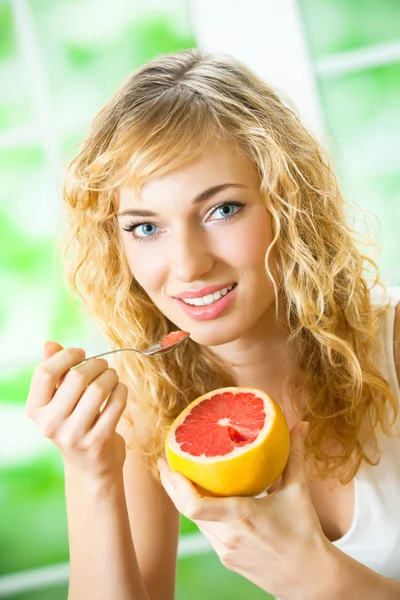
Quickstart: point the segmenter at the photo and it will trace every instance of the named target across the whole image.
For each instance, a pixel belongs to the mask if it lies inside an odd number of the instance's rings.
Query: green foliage
[[[378,259],[379,265],[389,284],[396,285],[400,283],[400,272],[398,266],[398,236],[396,224],[400,219],[400,205],[398,165],[398,105],[400,74],[400,64],[393,64],[334,77],[321,78],[318,83],[329,129],[334,141],[335,148],[339,149],[336,172],[340,176],[341,184],[347,198],[365,210],[370,211],[379,218],[380,228],[376,227],[376,219],[368,217],[369,225],[368,230],[376,243],[382,246],[382,252]],[[357,228],[361,226],[361,215],[357,215]]]
[[[63,585],[42,589],[35,590],[30,592],[26,591],[21,594],[15,595],[12,596],[12,600],[66,600],[68,593],[68,584],[63,584]]]
[[[180,524],[180,530],[181,534],[192,533],[197,532],[199,531],[197,525],[192,521],[181,515]]]
[[[392,64],[346,74],[335,77],[323,78],[319,80],[319,87],[328,120],[332,132],[338,140],[342,141],[344,137],[351,139],[358,134],[359,130],[365,129],[369,122],[376,118],[381,112],[389,110],[393,107],[398,108],[400,72],[400,64]],[[390,122],[390,117],[384,122],[389,132],[395,123],[396,111],[393,115],[393,122]]]
[[[7,0],[0,3],[0,61],[11,57],[15,53],[16,45],[14,29],[14,25],[12,17],[12,12],[10,4]]]
[[[398,40],[400,36],[400,4],[398,0],[322,0],[300,0],[300,8],[302,12],[304,26],[308,34],[308,41],[311,52],[314,58],[320,58],[326,55],[358,49],[368,46]]]
[[[204,598],[209,598],[213,600],[273,600],[273,596],[271,596],[257,587],[246,579],[233,572],[226,569],[221,563],[218,556],[213,552],[199,555],[181,560],[178,565],[177,576],[177,585],[176,600],[204,600]]]
[[[62,469],[58,457],[52,452],[29,463],[8,468],[0,468],[1,491],[0,500],[0,513],[8,518],[2,520],[0,531],[0,547],[7,548],[7,552],[2,552],[0,563],[0,573],[2,574],[68,561],[68,542]]]
[[[20,370],[11,374],[3,372],[0,376],[0,402],[14,403],[19,404],[24,404],[27,398],[28,393],[33,372],[37,365],[32,366],[32,367]]]
[[[37,167],[44,167],[44,151],[42,147],[27,145],[16,148],[0,149],[0,160],[1,168],[5,170],[9,173],[15,176],[21,176],[21,166],[27,166],[31,169]]]
[[[70,62],[72,66],[76,69],[82,68],[85,69],[92,63],[97,59],[98,53],[97,49],[94,47],[89,47],[82,44],[70,43],[66,48],[67,55]]]
[[[0,255],[2,256],[1,269],[13,273],[24,273],[24,277],[29,277],[40,276],[41,274],[51,272],[52,266],[53,244],[51,240],[45,239],[33,242],[24,229],[24,224],[15,223],[9,219],[5,212],[0,210]]]
[[[131,22],[126,31],[126,38],[130,44],[131,58],[134,65],[138,66],[145,63],[158,55],[162,54],[175,52],[197,46],[194,39],[190,34],[184,35],[177,32],[173,24],[173,20],[172,15],[167,18],[165,14],[158,16],[153,16],[144,20]]]
[[[56,289],[55,293],[52,316],[51,325],[50,327],[52,336],[56,341],[61,340],[69,340],[75,336],[79,340],[82,336],[81,332],[84,325],[83,322],[84,318],[83,314],[79,310],[79,305],[77,300],[75,306],[70,295],[65,288],[60,286]]]

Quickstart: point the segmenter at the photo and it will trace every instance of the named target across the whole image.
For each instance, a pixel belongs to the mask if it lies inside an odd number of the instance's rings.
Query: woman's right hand
[[[72,370],[70,369],[85,360],[85,351],[79,348],[64,348],[56,342],[48,342],[45,347],[44,360],[36,369],[33,375],[26,405],[26,415],[38,425],[44,435],[52,441],[62,453],[65,465],[88,476],[99,478],[105,477],[122,468],[126,457],[125,441],[115,430],[127,403],[127,387],[121,383],[115,370],[108,367],[107,361],[103,359],[92,359]]]

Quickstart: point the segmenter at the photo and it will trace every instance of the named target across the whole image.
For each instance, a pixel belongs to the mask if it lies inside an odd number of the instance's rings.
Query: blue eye
[[[133,239],[140,242],[146,242],[158,238],[160,228],[155,224],[148,222],[132,222],[123,227],[123,230],[131,234]],[[215,207],[210,214],[209,220],[219,222],[223,222],[233,218],[247,203],[233,201],[231,202],[226,202]]]
[[[228,219],[235,215],[244,205],[243,203],[235,202],[231,202],[229,203],[225,203],[220,205],[215,208],[211,214],[213,217],[217,214],[220,214],[219,218],[211,219],[218,221]]]
[[[150,236],[156,232],[154,231],[158,228],[156,226],[150,223],[146,223],[140,225],[135,228],[135,232],[138,237],[152,237]]]
[[[151,223],[143,223],[131,222],[130,224],[123,228],[123,230],[128,232],[132,234],[135,239],[139,239],[141,241],[145,241],[150,238],[153,237],[157,230],[157,226]]]

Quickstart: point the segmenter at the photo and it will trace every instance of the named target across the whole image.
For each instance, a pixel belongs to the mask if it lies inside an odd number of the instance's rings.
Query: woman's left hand
[[[162,484],[179,512],[196,524],[212,545],[224,566],[236,572],[271,594],[287,598],[324,597],[324,590],[331,592],[330,579],[333,558],[332,545],[324,535],[311,500],[304,466],[304,439],[307,429],[307,423],[301,421],[290,431],[291,439],[290,455],[279,487],[263,498],[243,497],[214,498],[202,496],[188,479],[169,468],[164,458],[158,461]]]

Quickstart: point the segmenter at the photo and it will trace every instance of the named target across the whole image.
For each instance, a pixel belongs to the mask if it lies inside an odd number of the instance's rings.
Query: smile
[[[207,295],[203,297],[182,299],[185,303],[194,306],[208,306],[219,300],[235,287],[236,284],[233,284],[216,292]]]

